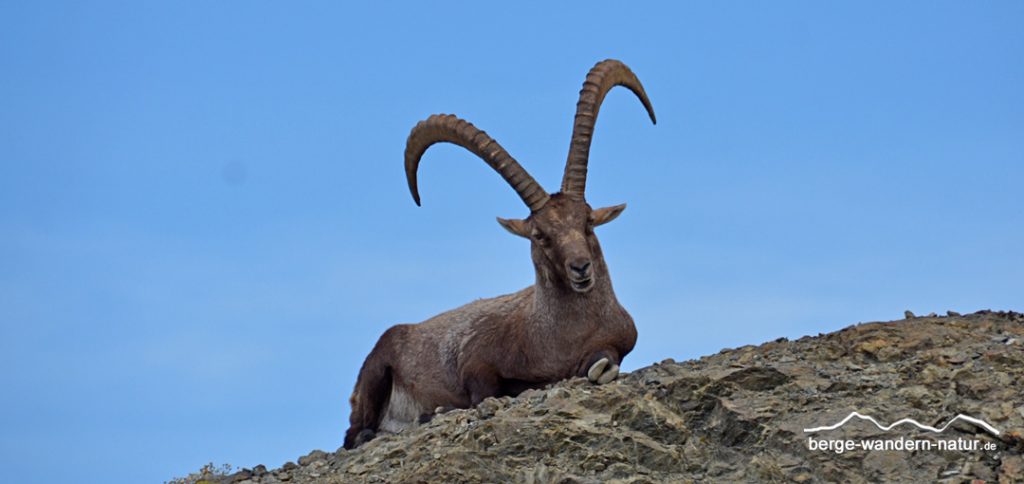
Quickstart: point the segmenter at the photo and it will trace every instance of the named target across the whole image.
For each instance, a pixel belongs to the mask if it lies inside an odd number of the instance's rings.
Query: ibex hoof
[[[602,385],[610,382],[617,378],[619,371],[619,365],[613,364],[603,372],[598,379],[596,383]]]
[[[354,444],[353,448],[356,448],[373,439],[376,435],[374,431],[370,429],[364,429],[358,433],[354,440]]]
[[[444,405],[446,406],[437,406],[434,410],[434,414],[437,415],[441,414],[446,413],[455,409],[455,407],[448,405]]]
[[[594,363],[588,371],[587,376],[590,381],[599,384],[606,384],[617,378],[619,371],[619,366],[615,364],[609,364],[609,360],[606,358],[602,358]]]
[[[608,363],[608,358],[601,358],[592,365],[588,371],[587,375],[588,379],[592,382],[597,382],[602,375]]]

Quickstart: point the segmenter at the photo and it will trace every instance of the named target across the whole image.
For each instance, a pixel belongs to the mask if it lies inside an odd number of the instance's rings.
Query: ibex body
[[[618,217],[626,205],[592,209],[584,197],[590,143],[598,111],[606,93],[617,84],[627,87],[638,96],[654,122],[654,112],[640,82],[624,63],[608,59],[592,68],[581,90],[561,192],[549,195],[499,144],[471,124],[451,115],[435,115],[420,123],[411,131],[404,156],[409,189],[418,205],[419,198],[416,174],[420,160],[429,145],[445,141],[467,148],[488,163],[513,187],[532,213],[524,220],[497,219],[506,230],[529,239],[536,276],[535,284],[516,293],[477,301],[441,314],[419,324],[395,325],[384,333],[363,364],[351,399],[352,411],[344,445],[350,450],[372,437],[376,431],[398,432],[433,414],[436,408],[467,408],[491,396],[513,395],[573,376],[585,376],[599,385],[617,378],[620,361],[633,349],[637,334],[631,317],[616,299],[601,249],[593,229]]]

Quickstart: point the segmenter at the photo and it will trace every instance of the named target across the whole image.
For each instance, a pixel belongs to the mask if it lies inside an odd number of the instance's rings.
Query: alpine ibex
[[[577,375],[602,385],[618,377],[620,361],[633,349],[637,335],[632,319],[617,300],[594,228],[615,219],[625,208],[625,204],[593,210],[585,198],[588,157],[596,119],[606,93],[616,85],[626,86],[640,99],[652,121],[656,122],[653,108],[639,80],[626,65],[616,60],[605,60],[592,67],[580,91],[569,152],[560,193],[549,194],[497,142],[473,125],[453,115],[434,115],[416,125],[409,135],[405,151],[405,168],[408,185],[416,204],[420,205],[416,174],[422,155],[433,143],[448,142],[461,146],[476,154],[503,177],[530,209],[530,215],[522,220],[497,218],[500,225],[510,232],[530,240],[536,284],[513,294],[479,300],[419,323],[396,325],[385,331],[362,365],[351,399],[352,411],[343,446],[349,450],[372,438],[377,431],[398,432],[432,416],[436,409],[468,408],[488,397],[511,395]]]

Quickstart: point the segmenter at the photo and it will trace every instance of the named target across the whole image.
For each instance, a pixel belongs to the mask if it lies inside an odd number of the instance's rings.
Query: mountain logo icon
[[[936,433],[941,433],[958,420],[962,420],[982,429],[995,436],[1000,436],[1000,431],[985,421],[980,419],[962,414],[958,414],[944,425],[938,428],[922,424],[910,418],[904,418],[886,426],[882,425],[873,417],[856,412],[852,412],[840,421],[832,425],[817,427],[803,429],[805,433],[811,433],[836,429],[844,425],[855,418],[869,421],[881,430],[888,431],[902,424],[912,424],[920,429]]]

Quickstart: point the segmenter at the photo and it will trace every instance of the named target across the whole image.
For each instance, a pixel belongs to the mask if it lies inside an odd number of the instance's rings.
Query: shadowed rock
[[[314,452],[286,468],[263,473],[243,472],[224,479],[228,482],[411,482],[748,482],[752,481],[803,482],[961,482],[979,478],[989,482],[1018,482],[1024,470],[1022,432],[1024,418],[1024,316],[1016,313],[984,311],[959,317],[921,317],[896,322],[861,324],[830,334],[739,348],[679,364],[669,360],[621,376],[618,380],[599,387],[579,377],[513,397],[489,398],[473,409],[451,411],[400,435],[380,437],[353,451]],[[819,439],[909,439],[929,441],[964,439],[994,446],[993,450],[963,451],[871,451],[859,449],[841,453],[808,449],[809,436]],[[982,419],[1000,431],[999,437],[960,420],[940,435],[905,424],[884,432],[868,421],[853,419],[839,429],[806,434],[803,429],[834,424],[855,410],[887,424],[910,417],[924,425],[941,427],[959,413]]]

